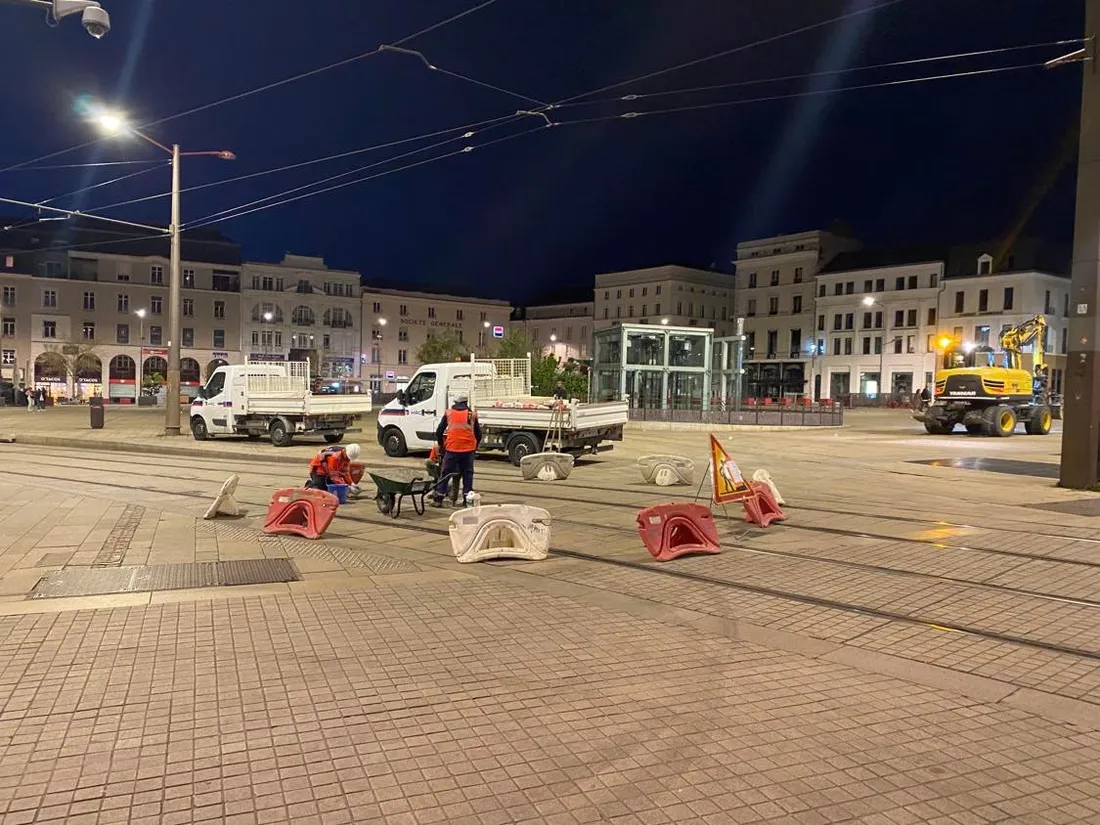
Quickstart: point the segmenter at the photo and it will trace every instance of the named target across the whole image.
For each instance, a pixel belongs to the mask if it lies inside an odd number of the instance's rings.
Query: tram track
[[[919,610],[909,613],[855,603],[767,585],[708,575],[680,568],[629,559],[612,557],[554,546],[551,551],[554,556],[692,582],[860,615],[966,634],[997,641],[1100,661],[1100,652],[1067,644],[1022,636],[925,614]],[[998,592],[1015,597],[1040,599],[1078,607],[1093,609],[1100,607],[1100,601],[1072,597],[888,567],[782,551],[726,545],[727,550],[855,569],[874,574],[897,575],[946,584],[954,588],[970,588]],[[402,529],[447,537],[449,530],[408,521],[394,522],[382,516],[372,518],[344,511],[339,518],[344,521],[374,526],[398,526]],[[142,492],[207,501],[211,496],[205,493],[152,489],[148,486],[84,479],[69,479],[76,483],[136,493]],[[632,533],[630,528],[613,525],[595,525],[589,522],[555,516],[555,521],[580,527]],[[178,473],[155,476],[210,485],[210,479]],[[268,500],[253,499],[239,493],[238,500],[247,505],[265,509]],[[32,473],[4,469],[0,475],[30,478],[40,478]],[[588,500],[553,497],[554,500],[590,504]],[[242,481],[242,491],[261,488]],[[1059,560],[1036,556],[1039,560],[1055,562]],[[245,475],[270,475],[266,473],[256,474],[246,471]],[[361,541],[358,537],[348,536],[344,538]]]

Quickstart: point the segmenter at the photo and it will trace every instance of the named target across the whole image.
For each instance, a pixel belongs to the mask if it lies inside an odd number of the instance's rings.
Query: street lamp
[[[265,360],[269,358],[270,340],[271,331],[261,329],[261,335],[264,351]],[[273,312],[269,311],[263,313],[262,318],[265,323],[271,323],[274,317]]]
[[[885,327],[886,321],[884,312],[882,335],[880,337],[879,368],[877,386],[877,391],[880,401],[882,397],[884,379],[884,358],[886,342],[885,335]],[[864,307],[870,308],[878,303],[874,297],[870,296],[866,296],[861,300]]]
[[[376,380],[375,385],[380,396],[381,396],[382,374],[382,353],[381,349],[383,338],[384,328],[387,323],[387,319],[380,317],[377,322],[379,328],[375,336],[378,343],[378,350],[379,356],[376,365]]]
[[[46,10],[48,25],[55,26],[64,18],[72,15],[78,12],[82,12],[82,23],[89,35],[98,40],[105,36],[111,30],[110,17],[107,11],[101,7],[100,3],[93,0],[9,0],[17,4],[40,7]]]
[[[136,309],[135,314],[139,319],[139,374],[137,391],[137,395],[140,397],[143,391],[144,379],[144,319],[147,313],[146,308]]]
[[[212,156],[224,160],[233,160],[237,157],[228,150],[217,150],[181,152],[178,144],[173,144],[170,148],[129,125],[123,115],[101,109],[94,117],[101,129],[110,135],[132,135],[140,138],[170,155],[172,160],[171,222],[169,227],[170,243],[169,353],[168,362],[165,434],[171,436],[180,436],[180,308],[181,270],[180,217],[180,158],[187,156]],[[63,3],[83,2],[83,0],[54,0]]]
[[[660,323],[667,326],[669,324],[669,320],[667,317],[661,319]]]

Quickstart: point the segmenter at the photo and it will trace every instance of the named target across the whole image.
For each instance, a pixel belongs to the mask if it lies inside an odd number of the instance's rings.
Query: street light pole
[[[172,149],[172,180],[170,242],[169,350],[167,382],[167,404],[165,432],[168,436],[180,436],[180,329],[181,275],[180,220],[180,150],[178,144],[173,144]]]

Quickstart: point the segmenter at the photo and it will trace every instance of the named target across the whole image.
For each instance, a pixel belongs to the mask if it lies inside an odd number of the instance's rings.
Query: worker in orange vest
[[[464,501],[473,490],[474,457],[482,436],[480,425],[475,411],[471,410],[466,396],[458,395],[451,408],[446,411],[436,431],[436,440],[443,448],[443,463],[440,473],[440,481],[434,490],[433,505],[440,508],[447,491],[448,475],[461,472]]]
[[[329,484],[345,484],[353,487],[351,476],[351,463],[359,456],[360,448],[358,444],[350,444],[346,447],[334,446],[326,447],[311,459],[309,467],[309,479],[306,483],[306,487],[323,490],[327,490]]]

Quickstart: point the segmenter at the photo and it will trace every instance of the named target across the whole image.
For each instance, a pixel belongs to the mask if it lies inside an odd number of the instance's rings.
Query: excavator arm
[[[1036,315],[1035,317],[1015,327],[1010,328],[1001,333],[1000,344],[1004,351],[1010,353],[1017,362],[1022,352],[1022,348],[1030,343],[1034,342],[1033,368],[1037,370],[1045,370],[1046,366],[1043,339],[1047,325],[1044,315]]]

